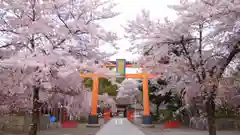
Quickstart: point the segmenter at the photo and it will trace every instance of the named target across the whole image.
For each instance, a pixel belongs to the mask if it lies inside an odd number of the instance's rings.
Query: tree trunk
[[[159,114],[160,116],[159,111],[160,104],[156,104],[156,117],[158,121],[159,119]]]
[[[207,116],[208,122],[208,129],[209,135],[216,135],[216,131],[215,118],[215,104],[213,96],[211,96],[206,103]]]
[[[39,97],[39,87],[34,86],[33,89],[33,103],[32,118],[32,125],[31,123],[30,128],[29,135],[37,135],[38,128],[40,120],[40,112],[39,108],[40,110]]]

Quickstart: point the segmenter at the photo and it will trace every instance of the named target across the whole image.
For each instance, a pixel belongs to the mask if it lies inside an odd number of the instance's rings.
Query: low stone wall
[[[24,120],[24,116],[18,116],[10,115],[12,116],[6,115],[4,116],[0,116],[0,127],[2,131],[11,131],[13,133],[18,132],[22,132],[23,130]]]
[[[217,130],[240,130],[240,119],[238,118],[239,119],[223,118],[219,118],[221,119],[216,119],[216,126]],[[189,127],[194,129],[203,130],[207,130],[208,128],[208,124],[206,118],[195,118],[190,120],[190,123]]]
[[[216,119],[216,126],[217,130],[240,130],[240,118],[233,119],[231,118],[223,118],[219,119]]]
[[[194,117],[190,119],[189,126],[191,128],[201,130],[207,130],[208,129],[208,125],[207,120],[206,118],[198,118]]]
[[[32,116],[28,114],[29,115],[20,116],[14,115],[10,115],[0,116],[0,130],[7,132],[15,133],[28,132],[31,122]],[[39,130],[44,130],[49,128],[50,126],[49,115],[43,115],[39,117],[41,118],[40,119]]]

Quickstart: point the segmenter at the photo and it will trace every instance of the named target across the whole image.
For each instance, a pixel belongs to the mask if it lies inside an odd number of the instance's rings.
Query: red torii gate
[[[145,126],[149,126],[152,127],[152,119],[150,113],[149,97],[148,92],[148,79],[156,77],[155,75],[149,74],[145,71],[144,72],[135,74],[127,74],[123,75],[123,77],[128,78],[138,79],[142,79],[143,85],[143,99],[144,113],[143,120],[142,124]],[[99,75],[92,73],[88,74],[81,74],[80,77],[83,78],[92,78],[93,81],[92,94],[91,113],[88,118],[88,122],[87,126],[89,127],[93,127],[100,126],[99,121],[98,123],[97,108],[98,102],[99,84],[99,78],[104,78],[104,76]],[[108,67],[107,64],[106,67]],[[113,65],[110,66],[113,67]],[[115,66],[116,68],[116,65]]]

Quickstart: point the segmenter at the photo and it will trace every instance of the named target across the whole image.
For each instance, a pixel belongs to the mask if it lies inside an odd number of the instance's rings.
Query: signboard
[[[121,75],[125,75],[126,71],[126,60],[124,59],[117,59],[116,62],[116,72],[120,74]]]
[[[56,122],[56,117],[54,116],[50,116],[50,123]]]

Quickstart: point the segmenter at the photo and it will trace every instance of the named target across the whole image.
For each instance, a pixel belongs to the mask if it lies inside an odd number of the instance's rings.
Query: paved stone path
[[[134,125],[130,122],[126,119],[128,118],[112,118],[109,122],[104,125],[96,134],[97,135],[145,135],[138,127]]]

